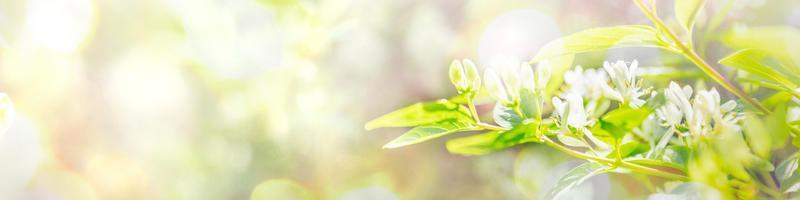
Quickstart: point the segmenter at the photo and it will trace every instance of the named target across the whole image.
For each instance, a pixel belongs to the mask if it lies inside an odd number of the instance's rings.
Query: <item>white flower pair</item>
[[[592,100],[595,100],[604,97],[615,100],[634,108],[639,108],[646,102],[640,98],[645,94],[640,87],[639,82],[636,78],[636,72],[638,68],[638,61],[634,60],[629,66],[623,61],[619,61],[612,63],[604,62],[603,67],[605,73],[599,70],[589,69],[585,70],[579,66],[575,69],[570,71],[565,74],[565,82],[571,87],[565,93],[574,93]],[[608,83],[610,78],[613,88]]]

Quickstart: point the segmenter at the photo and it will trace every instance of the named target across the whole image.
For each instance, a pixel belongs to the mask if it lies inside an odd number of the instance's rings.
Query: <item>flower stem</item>
[[[479,127],[487,130],[496,131],[505,131],[506,129],[502,127],[497,126],[490,124],[481,122],[477,124]]]
[[[623,161],[617,161],[607,158],[590,155],[573,150],[563,146],[553,141],[547,137],[542,137],[542,141],[547,145],[578,158],[594,161],[602,164],[607,165],[614,167],[618,165],[625,168],[645,174],[676,180],[688,181],[688,177],[681,175],[668,172],[636,164]]]
[[[475,106],[472,98],[471,97],[467,97],[467,103],[470,113],[472,116],[476,123],[480,124],[481,123]]]
[[[682,53],[687,58],[705,73],[724,88],[745,101],[754,106],[762,112],[766,114],[770,111],[753,98],[749,97],[745,92],[733,84],[705,61],[691,48],[685,45],[682,40],[677,37],[675,33],[666,26],[663,21],[659,18],[639,0],[633,0],[639,9],[660,29],[664,31],[668,37]]]

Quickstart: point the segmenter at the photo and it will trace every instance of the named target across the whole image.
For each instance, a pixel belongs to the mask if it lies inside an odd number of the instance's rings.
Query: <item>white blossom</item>
[[[607,86],[608,79],[606,73],[600,70],[590,69],[584,70],[581,66],[577,66],[576,68],[565,73],[564,80],[567,85],[569,85],[569,89],[565,93],[572,93],[580,95],[592,100],[597,99],[603,96],[604,90],[609,89]]]
[[[543,62],[539,63],[535,74],[530,64],[523,62],[520,67],[519,71],[520,75],[520,81],[523,89],[526,89],[530,91],[540,91],[545,89],[549,80],[551,72],[550,71],[550,66],[548,66],[547,62]]]
[[[514,59],[505,58],[496,60],[492,63],[491,67],[486,69],[484,80],[488,92],[497,100],[507,105],[513,104],[519,101],[521,89],[526,89],[530,91],[542,91],[546,87],[549,80],[550,72],[549,66],[544,62],[539,64],[535,74],[531,65],[526,62],[520,62]]]
[[[505,104],[509,104],[514,102],[514,97],[509,95],[505,86],[502,80],[493,69],[489,68],[484,72],[484,80],[485,88],[494,99],[500,102]]]
[[[675,104],[670,102],[671,103],[667,103],[662,107],[656,110],[656,114],[659,118],[665,122],[665,125],[670,126],[674,126],[680,124],[682,120],[683,116],[683,114],[679,108]]]
[[[690,120],[693,115],[693,109],[691,105],[689,100],[693,92],[692,88],[688,86],[684,86],[682,89],[676,82],[670,82],[669,87],[664,90],[664,94],[666,98],[668,103],[677,106],[688,120]]]
[[[565,98],[566,102],[563,102],[559,97],[553,97],[553,104],[555,108],[556,113],[561,120],[566,123],[561,125],[568,125],[575,128],[583,128],[589,125],[590,120],[588,118],[588,114],[585,110],[583,103],[583,99],[581,96],[574,94],[568,94]]]
[[[552,102],[555,108],[555,111],[558,119],[558,123],[561,128],[562,135],[569,132],[567,126],[568,126],[580,131],[596,145],[604,150],[611,147],[602,141],[595,137],[587,127],[593,125],[593,120],[589,119],[589,113],[587,113],[583,103],[583,97],[573,93],[567,94],[565,98],[566,102],[562,101],[562,99],[557,97],[553,97]]]
[[[606,92],[609,98],[616,100],[635,108],[642,106],[646,102],[640,98],[644,93],[640,88],[636,79],[636,70],[638,67],[638,61],[634,60],[629,67],[624,61],[618,61],[614,63],[604,62],[603,66],[614,86],[613,90],[606,89]]]
[[[692,98],[693,90],[688,86],[680,87],[676,82],[671,82],[669,87],[663,91],[668,102],[656,111],[656,115],[663,121],[665,126],[673,126],[682,125],[685,118],[685,125],[693,135],[704,135],[716,130],[739,131],[740,127],[737,123],[741,118],[740,113],[732,112],[736,106],[735,101],[730,100],[721,104],[720,95],[716,89],[698,91]]]

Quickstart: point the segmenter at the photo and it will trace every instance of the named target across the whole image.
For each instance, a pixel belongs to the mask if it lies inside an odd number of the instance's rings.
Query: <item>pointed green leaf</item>
[[[797,78],[800,74],[800,68],[798,68],[798,60],[795,59],[800,57],[800,29],[787,26],[765,26],[763,27],[737,27],[722,36],[722,41],[725,45],[735,49],[755,49],[764,52],[771,57],[778,59],[781,63],[780,67],[784,69],[783,73],[791,74],[791,77]]]
[[[646,108],[632,109],[634,108],[620,108],[609,112],[604,115],[600,120],[599,126],[604,130],[608,132],[611,136],[618,139],[622,138],[625,134],[629,133],[635,128],[642,124],[647,117],[651,112],[651,110]]]
[[[691,33],[697,13],[701,10],[706,0],[675,0],[675,14],[676,18],[681,25],[686,30]]]
[[[559,180],[543,199],[557,199],[559,196],[573,187],[578,185],[584,181],[591,177],[599,174],[603,172],[604,168],[603,166],[597,163],[592,162],[588,162],[582,164],[575,168],[571,170]]]
[[[704,184],[696,182],[685,182],[681,183],[673,188],[667,193],[659,193],[651,194],[648,198],[648,200],[664,200],[687,199],[693,199],[716,200],[723,199],[722,195],[719,191],[714,188]]]
[[[650,150],[650,146],[646,144],[639,142],[635,141],[631,141],[620,145],[619,150],[622,158],[626,158],[632,156],[643,153],[645,153]],[[616,151],[619,149],[614,149],[609,155],[608,153],[608,157],[616,157],[617,155]]]
[[[538,116],[543,115],[539,109],[543,106],[544,101],[544,97],[539,93],[534,92],[527,89],[522,89],[520,92],[520,106],[521,112],[523,112],[526,117],[534,119]]]
[[[798,154],[796,153],[788,157],[778,165],[775,171],[775,176],[781,181],[785,180],[796,174],[797,174],[798,166]]]
[[[608,27],[589,29],[566,36],[550,42],[540,49],[536,56],[529,62],[536,63],[541,61],[559,56],[602,50],[620,47],[664,47],[659,41],[655,29],[649,26],[635,25],[620,26]]]
[[[535,142],[539,140],[535,137],[538,125],[534,123],[527,124],[518,126],[511,130],[498,132],[491,132],[449,140],[446,145],[448,150],[452,153],[464,155],[482,155],[523,143],[530,142]]]
[[[687,165],[689,161],[691,155],[690,154],[691,151],[689,147],[685,146],[668,146],[665,153],[665,161],[671,163],[675,164],[682,167],[683,169],[687,168]]]
[[[523,120],[513,109],[509,107],[504,105],[500,102],[497,102],[493,110],[493,118],[495,122],[502,127],[507,129],[511,129],[515,126],[521,124]]]
[[[365,125],[365,129],[369,130],[386,127],[405,127],[431,124],[448,120],[452,120],[466,123],[472,121],[469,114],[468,110],[462,106],[447,100],[441,100],[433,102],[417,103],[382,116],[369,122]]]
[[[395,139],[382,147],[385,148],[394,148],[418,143],[437,138],[446,135],[457,132],[467,131],[478,130],[477,128],[467,124],[455,121],[446,121],[435,124],[419,126],[412,129]]]
[[[772,150],[782,148],[789,138],[789,127],[786,121],[787,110],[785,105],[778,105],[774,111],[762,118],[755,114],[751,113],[745,115],[744,126],[744,134],[747,142],[753,151],[755,153],[762,158],[769,158]]]
[[[720,60],[719,63],[728,66],[748,72],[755,76],[774,82],[781,84],[785,87],[792,88],[797,88],[797,82],[793,82],[789,77],[784,76],[786,73],[781,73],[781,69],[767,65],[762,62],[768,56],[765,52],[753,49],[743,49],[732,54]]]
[[[778,165],[775,171],[775,175],[780,183],[781,187],[781,191],[788,193],[797,191],[800,187],[800,175],[798,175],[798,155],[796,152]]]

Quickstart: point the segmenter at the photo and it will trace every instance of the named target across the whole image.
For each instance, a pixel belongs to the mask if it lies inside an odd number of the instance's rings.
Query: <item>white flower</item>
[[[690,121],[693,114],[693,109],[691,104],[689,100],[693,92],[692,88],[688,86],[684,86],[682,89],[676,82],[670,82],[669,87],[664,90],[664,94],[667,100],[667,102],[672,104],[678,107],[686,118]]]
[[[488,68],[484,73],[484,80],[485,88],[494,99],[504,104],[510,104],[514,102],[515,97],[508,94],[507,90],[503,81],[492,68]]]
[[[656,110],[656,114],[661,120],[665,121],[665,125],[670,126],[674,126],[680,124],[681,121],[683,117],[683,114],[679,108],[675,104],[671,103],[667,103],[667,104],[660,108]]]
[[[584,96],[592,100],[598,99],[603,96],[604,91],[606,88],[611,89],[607,87],[608,79],[606,73],[600,70],[590,69],[584,70],[581,66],[577,66],[576,68],[565,73],[564,80],[567,85],[569,85],[569,89],[565,93],[574,93],[579,95]],[[604,88],[603,86],[607,86]]]
[[[736,124],[741,117],[738,113],[732,112],[736,105],[735,101],[730,100],[723,104],[720,104],[720,96],[716,89],[712,88],[711,90],[699,91],[695,95],[692,102],[693,115],[690,117],[687,116],[687,123],[690,133],[697,135],[705,135],[711,132],[715,129],[723,129],[727,131],[739,131],[740,127]]]
[[[688,86],[680,87],[676,82],[671,82],[669,87],[663,91],[668,102],[656,111],[656,115],[663,121],[665,126],[673,126],[680,125],[685,117],[685,124],[691,134],[696,135],[704,135],[709,133],[718,129],[724,129],[727,131],[739,131],[740,127],[737,123],[741,118],[740,113],[732,112],[736,106],[735,101],[730,100],[720,105],[720,96],[716,89],[698,91],[692,99],[692,88]]]
[[[549,80],[550,70],[546,63],[540,63],[535,74],[530,64],[507,58],[493,61],[492,67],[486,69],[484,80],[487,91],[498,101],[506,105],[510,105],[519,102],[520,94],[521,89],[526,89],[530,91],[541,91],[546,87]]]
[[[537,88],[537,85],[535,79],[536,79],[532,68],[528,63],[522,63],[519,72],[520,79],[521,83],[521,87],[530,91],[535,91],[533,90]]]
[[[518,102],[519,96],[519,91],[521,86],[519,68],[520,62],[514,59],[508,58],[504,58],[500,59],[495,59],[490,66],[490,68],[487,68],[484,75],[485,86],[490,95],[502,103],[508,105]]]
[[[562,125],[568,125],[575,128],[583,128],[590,124],[590,120],[588,118],[588,113],[585,111],[583,103],[583,98],[576,94],[567,94],[566,99],[565,97],[566,102],[563,102],[559,97],[553,97],[552,101],[556,111],[556,113],[563,123]]]
[[[559,97],[553,97],[552,101],[559,121],[558,123],[561,128],[563,134],[570,132],[567,127],[568,126],[572,127],[580,131],[596,145],[603,150],[611,147],[602,141],[595,137],[587,127],[592,125],[593,121],[589,119],[589,115],[586,111],[583,104],[583,97],[573,93],[571,94],[566,94],[565,101],[564,103]]]
[[[637,108],[643,105],[645,101],[639,98],[644,94],[640,89],[636,79],[636,70],[638,67],[638,61],[634,60],[629,67],[627,66],[624,61],[618,61],[612,64],[605,61],[603,66],[612,82],[615,87],[613,90],[606,90],[609,98],[617,100],[634,108]]]
[[[523,62],[520,67],[519,74],[522,88],[531,91],[540,91],[545,89],[549,80],[551,71],[550,73],[549,65],[545,62],[540,62],[535,74],[530,64]]]

